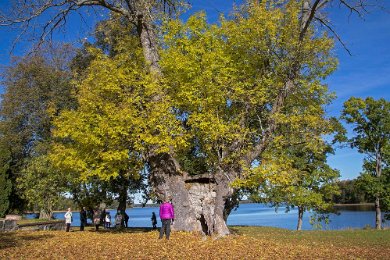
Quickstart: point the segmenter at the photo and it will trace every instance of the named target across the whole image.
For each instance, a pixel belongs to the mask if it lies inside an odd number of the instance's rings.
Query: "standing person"
[[[169,198],[166,197],[160,207],[159,213],[162,224],[160,231],[159,239],[162,239],[165,232],[166,239],[169,240],[170,232],[170,227],[172,222],[173,224],[174,220],[174,210],[173,205],[169,202]]]
[[[64,216],[65,218],[66,228],[66,232],[69,232],[71,223],[72,221],[72,215],[71,208],[68,208],[68,210],[65,214]]]
[[[122,227],[123,221],[123,217],[120,210],[118,210],[116,215],[115,216],[115,224],[116,228],[118,228]]]
[[[100,223],[103,224],[103,228],[106,228],[105,217],[106,219],[106,210],[104,207],[103,209],[100,216]]]
[[[157,220],[155,212],[153,212],[152,215],[151,219],[152,223],[153,229],[156,229],[157,228],[156,224],[157,226]]]
[[[108,229],[110,228],[111,222],[111,216],[109,212],[107,212],[105,218],[105,228]]]
[[[123,216],[124,224],[124,225],[127,229],[128,225],[129,217],[127,213],[126,212],[125,210],[124,212]]]
[[[93,219],[95,226],[95,230],[98,231],[99,229],[100,221],[101,213],[99,209],[100,208],[96,208],[93,215]]]
[[[82,208],[80,212],[80,231],[84,231],[84,227],[86,226],[87,222],[87,212],[85,207],[82,207]]]

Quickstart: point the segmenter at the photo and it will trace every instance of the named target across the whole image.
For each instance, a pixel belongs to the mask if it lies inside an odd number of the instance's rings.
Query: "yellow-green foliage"
[[[267,150],[256,158],[258,162],[250,162],[252,167],[242,166],[244,179],[236,180],[235,187],[260,188],[259,193],[268,195],[267,202],[279,203],[283,202],[308,208],[325,209],[328,205],[325,201],[329,199],[333,193],[337,193],[334,182],[339,174],[326,165],[326,155],[329,151],[329,146],[324,142],[323,136],[333,134],[335,127],[332,121],[325,118],[324,107],[331,101],[332,96],[321,80],[336,68],[336,60],[332,56],[333,41],[327,35],[316,32],[315,27],[310,27],[305,35],[301,38],[301,5],[296,1],[290,1],[285,5],[280,5],[280,1],[253,1],[237,12],[232,20],[221,19],[220,26],[207,24],[205,15],[201,13],[189,18],[187,22],[172,21],[167,27],[164,40],[167,47],[162,54],[162,65],[166,79],[167,89],[178,112],[183,114],[192,136],[198,140],[200,148],[209,165],[225,168],[229,165],[237,166],[246,153],[262,140],[265,129],[273,119],[277,124]],[[281,91],[287,91],[284,105],[275,113],[271,112],[277,97]]]
[[[219,25],[211,25],[207,23],[205,13],[200,13],[189,18],[187,22],[171,21],[166,27],[164,38],[165,49],[162,53],[162,66],[169,95],[179,115],[185,118],[191,136],[196,137],[203,153],[210,165],[237,164],[245,153],[260,141],[271,117],[270,110],[280,90],[284,88],[289,80],[293,80],[294,87],[287,97],[285,109],[271,116],[281,125],[287,125],[288,131],[306,132],[306,139],[321,140],[321,135],[329,131],[324,125],[329,125],[324,118],[324,112],[322,106],[328,103],[331,97],[320,80],[335,69],[336,61],[330,54],[334,42],[325,35],[316,35],[311,27],[303,39],[299,38],[300,26],[299,18],[301,7],[296,1],[291,1],[284,7],[277,6],[277,1],[254,1],[236,13],[234,19],[228,20],[222,17]],[[289,142],[284,131],[277,131],[275,135],[275,145],[283,141]],[[305,129],[318,126],[322,132],[313,134]],[[317,147],[311,140],[307,145]]]
[[[155,152],[167,152],[170,146],[174,147],[183,143],[175,117],[169,111],[170,106],[168,98],[161,99],[162,93],[158,84],[145,72],[141,50],[138,46],[137,39],[128,37],[123,39],[118,43],[115,56],[110,57],[96,49],[89,49],[95,58],[90,65],[83,80],[77,83],[77,91],[78,109],[63,112],[55,123],[54,137],[58,138],[62,141],[54,143],[51,157],[56,165],[71,172],[79,173],[82,180],[86,180],[89,176],[97,176],[102,179],[107,180],[112,177],[116,177],[121,171],[138,179],[138,174],[144,163],[145,155],[152,147]]]
[[[98,176],[106,180],[122,171],[128,172],[130,164],[136,169],[142,168],[143,160],[152,149],[154,153],[172,151],[177,154],[186,153],[186,149],[196,147],[199,155],[205,160],[209,172],[230,165],[237,167],[243,156],[260,142],[271,119],[277,121],[280,126],[273,136],[273,146],[279,148],[301,139],[308,140],[306,147],[321,148],[316,143],[328,130],[322,106],[328,103],[330,99],[326,87],[319,81],[335,68],[335,59],[329,54],[334,44],[326,35],[317,35],[311,27],[303,39],[300,38],[300,5],[294,0],[281,8],[278,1],[252,2],[235,13],[234,19],[229,20],[222,17],[219,25],[208,25],[204,12],[190,17],[186,23],[173,19],[165,25],[160,63],[163,76],[159,79],[152,78],[146,73],[140,49],[128,46],[138,46],[137,40],[130,37],[115,38],[115,55],[109,56],[95,49],[90,50],[95,58],[88,69],[86,76],[81,82],[77,82],[79,106],[77,110],[64,112],[57,121],[54,135],[66,142],[57,142],[54,146],[52,159],[56,164],[71,171],[80,172],[83,180],[90,176]],[[287,97],[285,107],[276,114],[270,112],[277,96],[291,79],[294,85]],[[294,140],[293,132],[301,132]],[[282,160],[287,168],[288,160]]]

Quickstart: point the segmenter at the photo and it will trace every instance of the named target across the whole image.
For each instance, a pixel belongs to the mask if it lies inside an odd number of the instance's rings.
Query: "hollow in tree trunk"
[[[235,192],[229,185],[230,181],[225,173],[221,172],[214,174],[204,174],[192,176],[178,170],[177,165],[172,157],[167,154],[161,154],[151,158],[150,163],[151,170],[150,181],[158,197],[163,198],[165,195],[171,197],[175,212],[175,218],[173,230],[199,232],[205,235],[209,235],[224,236],[230,233],[226,223],[227,218],[233,207],[237,205],[231,200],[234,196]]]

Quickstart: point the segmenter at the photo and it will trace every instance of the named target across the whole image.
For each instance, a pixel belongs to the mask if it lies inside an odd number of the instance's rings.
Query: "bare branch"
[[[28,6],[31,8],[30,12],[27,7],[27,10],[19,10],[17,14],[17,16],[21,16],[14,19],[10,18],[5,17],[7,16],[3,14],[0,15],[0,26],[8,26],[22,23],[29,22],[38,17],[47,11],[52,8],[61,7],[67,4],[67,0],[57,3],[58,4],[53,3],[53,0],[49,0],[44,4],[35,10],[34,7],[36,6]]]
[[[362,11],[367,12],[366,8],[365,7],[366,4],[364,0],[359,0],[357,4],[353,5],[349,4],[346,0],[338,0],[340,1],[340,5],[344,5],[346,7],[350,10],[350,14],[355,13],[360,17],[363,18],[363,16]]]
[[[121,15],[127,19],[137,27],[144,53],[145,59],[149,63],[150,71],[159,76],[161,70],[158,64],[159,60],[157,41],[154,31],[155,20],[158,16],[156,14],[165,10],[171,11],[176,10],[176,6],[181,7],[185,0],[9,0],[17,4],[18,8],[15,8],[6,12],[0,13],[0,26],[6,26],[19,25],[22,29],[22,34],[32,32],[29,28],[33,21],[39,21],[39,17],[49,18],[48,19],[35,28],[41,29],[38,46],[44,42],[49,35],[52,36],[53,32],[66,24],[67,16],[72,12],[76,12],[82,7],[88,7],[90,8],[99,7]],[[21,39],[20,35],[17,39]]]
[[[111,11],[117,13],[121,14],[127,17],[128,18],[133,18],[134,13],[132,14],[125,8],[124,7],[115,5],[115,2],[111,3],[111,4],[104,0],[75,0],[77,1],[71,0],[73,2],[78,6],[82,7],[83,6],[100,6],[106,8]]]
[[[322,19],[318,18],[315,19],[318,21],[330,31],[331,31],[334,36],[335,36],[337,40],[343,47],[348,53],[351,57],[352,55],[350,51],[347,47],[345,43],[343,42],[341,38],[337,33],[329,24],[329,23]]]

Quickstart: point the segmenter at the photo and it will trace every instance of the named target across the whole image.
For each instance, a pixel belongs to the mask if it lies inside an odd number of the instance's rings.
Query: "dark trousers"
[[[162,222],[162,226],[160,230],[160,234],[159,239],[162,239],[164,235],[165,232],[166,239],[169,239],[170,233],[171,219],[162,219],[161,222]]]
[[[71,223],[70,225],[70,223],[66,223],[66,232],[69,232],[70,228]]]
[[[80,231],[84,231],[84,227],[86,226],[86,221],[81,221],[80,226]]]

